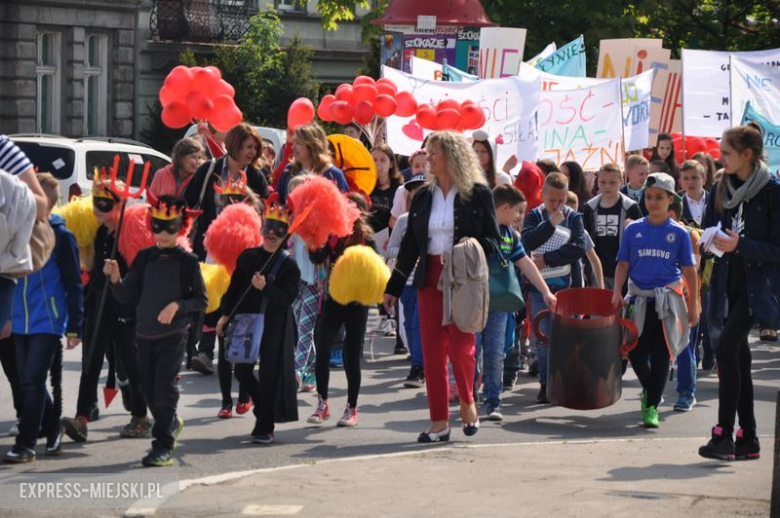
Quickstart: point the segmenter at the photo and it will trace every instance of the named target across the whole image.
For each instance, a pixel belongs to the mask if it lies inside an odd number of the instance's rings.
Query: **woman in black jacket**
[[[705,228],[720,224],[725,235],[716,236],[712,244],[725,254],[715,260],[710,286],[710,321],[715,328],[722,328],[717,342],[716,353],[719,377],[719,398],[718,423],[712,430],[711,440],[699,449],[700,456],[722,460],[741,460],[758,459],[760,452],[754,408],[754,399],[748,336],[755,323],[776,329],[780,326],[780,310],[777,303],[780,290],[780,183],[762,162],[763,140],[761,132],[754,126],[739,126],[725,131],[720,146],[725,173],[713,188],[709,197],[703,222]],[[738,415],[740,427],[734,440],[734,424]],[[705,243],[703,253],[711,253],[713,247]]]
[[[453,324],[442,326],[443,293],[436,287],[442,271],[442,255],[462,239],[472,237],[478,240],[488,256],[498,243],[499,235],[491,192],[487,186],[475,153],[464,136],[451,132],[437,132],[430,136],[427,144],[429,169],[434,181],[416,191],[411,203],[407,229],[400,247],[397,265],[387,286],[384,303],[387,309],[393,308],[412,270],[419,260],[412,284],[419,289],[420,324],[424,354],[424,366],[431,426],[418,436],[418,442],[436,442],[449,440],[450,433],[449,422],[447,358],[451,361],[459,392],[463,430],[466,435],[473,435],[478,431],[479,423],[473,392],[475,368],[475,334],[462,332]]]
[[[232,128],[225,137],[226,156],[204,163],[196,172],[185,193],[185,200],[189,208],[203,211],[195,222],[196,230],[193,240],[193,251],[201,262],[205,260],[206,254],[203,244],[205,234],[210,224],[217,216],[220,209],[217,200],[219,196],[214,189],[214,185],[219,181],[223,183],[239,179],[243,170],[246,174],[248,187],[264,201],[270,193],[265,175],[255,166],[262,150],[262,139],[252,126],[242,123]]]

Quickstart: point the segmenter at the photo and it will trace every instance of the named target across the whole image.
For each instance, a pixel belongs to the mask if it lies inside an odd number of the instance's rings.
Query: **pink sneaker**
[[[318,403],[317,407],[315,411],[307,420],[308,423],[315,424],[321,424],[330,417],[330,413],[328,403],[325,399],[318,395]]]
[[[352,408],[348,405],[347,405],[341,418],[337,423],[337,426],[342,427],[352,427],[357,426],[358,420],[356,408]]]

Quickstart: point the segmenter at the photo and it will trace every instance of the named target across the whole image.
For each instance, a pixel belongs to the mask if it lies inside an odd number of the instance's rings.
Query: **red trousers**
[[[469,403],[473,402],[473,388],[475,376],[475,334],[461,332],[454,324],[442,326],[443,304],[443,293],[436,287],[442,271],[441,256],[428,255],[425,285],[418,290],[419,302],[420,329],[423,349],[426,386],[431,421],[445,421],[449,419],[449,393],[447,365],[447,357],[450,359],[461,402]]]

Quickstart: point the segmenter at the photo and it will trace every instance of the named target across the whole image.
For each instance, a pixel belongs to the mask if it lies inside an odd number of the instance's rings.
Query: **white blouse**
[[[698,225],[701,225],[706,206],[707,196],[706,190],[699,201],[697,201],[691,198],[686,194],[685,196],[687,199],[692,218],[695,220]]]
[[[457,189],[453,186],[445,197],[441,189],[437,185],[433,185],[433,198],[431,212],[428,223],[428,254],[433,255],[440,255],[453,248],[455,226],[454,217],[454,205]]]

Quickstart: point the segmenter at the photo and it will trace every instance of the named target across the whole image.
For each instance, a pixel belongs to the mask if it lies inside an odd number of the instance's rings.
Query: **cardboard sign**
[[[479,78],[497,78],[514,76],[518,74],[524,50],[527,30],[520,28],[499,28],[492,27],[481,29],[479,51]]]
[[[514,77],[460,83],[425,80],[384,66],[381,75],[394,81],[400,91],[410,91],[419,103],[429,103],[433,105],[446,98],[451,98],[461,102],[471,99],[485,111],[486,123],[481,129],[487,132],[495,146],[497,164],[503,164],[510,156],[515,155],[521,160],[536,160],[539,140],[536,113],[539,102],[540,83],[538,78],[524,78]],[[421,128],[413,117],[387,117],[387,142],[396,154],[407,155],[420,148],[425,136],[430,132]]]
[[[585,77],[586,73],[586,60],[584,40],[584,36],[581,34],[578,38],[558,49],[549,56],[539,61],[535,66],[544,72],[550,73],[562,76],[581,77]]]
[[[683,110],[683,123],[685,135],[720,138],[725,130],[735,125],[736,121],[731,119],[729,58],[733,56],[751,63],[763,63],[775,67],[780,66],[780,49],[746,52],[730,53],[726,51],[711,51],[682,49],[682,60],[683,82],[682,88]]]
[[[600,41],[599,58],[597,73],[598,78],[628,77],[640,74],[650,68],[670,61],[671,51],[662,47],[662,40],[650,39],[628,39],[612,39]]]
[[[668,64],[659,63],[656,67],[656,76],[653,84],[650,127],[650,145],[656,145],[658,133],[665,133],[682,132],[682,73],[680,60],[670,60]]]
[[[745,106],[750,103],[754,111],[772,121],[780,121],[780,67],[774,67],[763,64],[752,63],[732,54],[730,63],[731,102],[732,120],[736,120],[740,114],[745,114]]]

